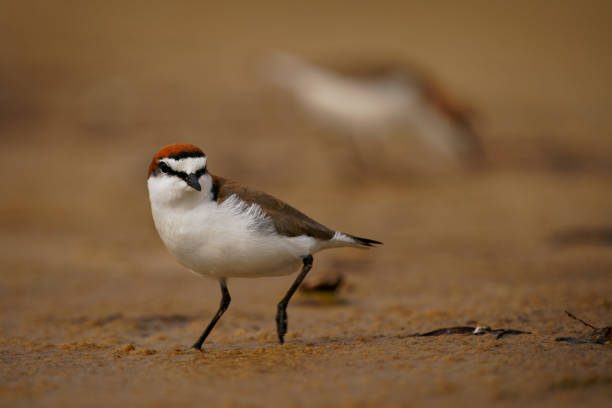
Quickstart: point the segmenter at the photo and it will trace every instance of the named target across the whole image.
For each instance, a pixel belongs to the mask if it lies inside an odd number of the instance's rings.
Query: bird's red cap
[[[201,149],[196,146],[189,144],[179,143],[171,144],[164,147],[154,156],[149,166],[148,171],[148,178],[151,174],[158,166],[159,159],[166,158],[170,158],[179,159],[185,157],[205,157],[205,155]]]

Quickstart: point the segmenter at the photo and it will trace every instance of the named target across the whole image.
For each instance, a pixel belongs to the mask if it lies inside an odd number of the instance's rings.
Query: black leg
[[[197,341],[193,344],[192,348],[199,350],[201,350],[202,345],[205,340],[212,330],[217,322],[223,314],[227,309],[231,301],[230,295],[226,285],[226,279],[222,277],[219,281],[221,289],[222,296],[219,309],[213,318]]]
[[[312,255],[309,255],[302,258],[303,262],[302,270],[294,282],[281,301],[277,304],[277,316],[276,314],[277,331],[280,344],[284,344],[284,337],[287,331],[287,315],[286,308],[292,296],[312,267],[313,259]]]

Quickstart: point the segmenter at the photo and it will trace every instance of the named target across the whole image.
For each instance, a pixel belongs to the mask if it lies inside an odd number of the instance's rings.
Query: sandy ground
[[[584,335],[590,330],[563,314],[566,309],[598,326],[612,325],[612,245],[597,239],[560,245],[552,238],[578,228],[609,231],[612,224],[612,102],[609,8],[606,2],[559,2],[553,9],[543,2],[444,4],[431,8],[418,3],[385,4],[372,8],[324,3],[298,7],[276,4],[215,8],[188,1],[172,8],[156,2],[81,6],[7,2],[0,17],[0,138],[2,159],[0,163],[0,406],[135,406],[314,407],[518,405],[606,406],[612,398],[611,345],[555,343],[555,337]],[[294,277],[229,281],[233,302],[200,353],[188,349],[216,310],[219,300],[218,285],[187,272],[172,259],[157,237],[151,220],[145,181],[147,162],[162,145],[180,141],[195,143],[207,151],[211,171],[273,193],[331,227],[383,241],[386,245],[370,251],[342,249],[316,255],[312,277],[339,271],[347,278],[334,303],[296,295],[289,307],[289,332],[285,346],[276,344],[275,305]],[[475,107],[489,165],[478,172],[453,168],[434,156],[422,161],[410,139],[395,138],[395,158],[369,157],[364,168],[351,168],[351,159],[329,130],[312,123],[284,93],[266,88],[257,80],[254,66],[263,53],[278,49],[298,52],[320,62],[398,56],[423,64]],[[531,332],[496,340],[493,335],[474,336],[406,337],[412,333],[459,325],[485,325]]]

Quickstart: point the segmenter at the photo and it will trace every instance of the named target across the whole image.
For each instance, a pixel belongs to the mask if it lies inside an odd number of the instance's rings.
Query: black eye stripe
[[[184,172],[180,171],[180,172],[173,169],[166,163],[162,161],[161,160],[158,164],[159,169],[164,173],[171,175],[176,176],[182,179],[186,179],[188,176],[188,174]],[[198,178],[207,173],[207,168],[205,167],[196,171],[195,173]]]
[[[164,162],[159,162],[159,167],[162,172],[167,173],[171,171],[170,167]]]
[[[159,169],[164,173],[171,175],[179,175],[179,172],[178,172],[173,169],[166,163],[162,161],[161,160],[158,164]]]

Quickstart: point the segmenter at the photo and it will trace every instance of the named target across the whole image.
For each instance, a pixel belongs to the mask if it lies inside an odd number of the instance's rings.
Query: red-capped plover
[[[230,303],[231,298],[227,287],[226,278],[243,277],[248,278],[287,275],[295,272],[301,267],[301,271],[292,285],[277,306],[276,324],[279,341],[283,343],[287,327],[287,306],[292,296],[312,266],[314,253],[324,249],[339,247],[370,247],[380,242],[330,229],[280,200],[272,196],[209,173],[207,167],[207,157],[198,147],[187,144],[173,144],[163,148],[153,158],[148,170],[148,188],[154,224],[164,244],[180,263],[197,274],[217,279],[221,288],[222,298],[218,312],[192,347],[201,349],[202,344]]]

